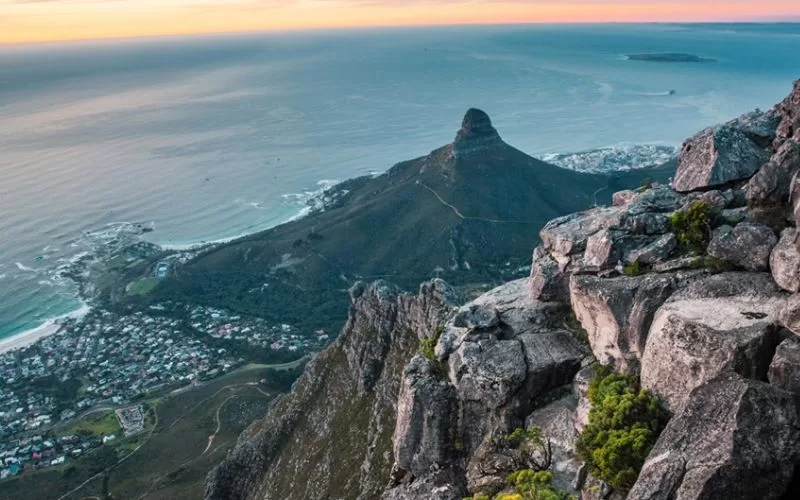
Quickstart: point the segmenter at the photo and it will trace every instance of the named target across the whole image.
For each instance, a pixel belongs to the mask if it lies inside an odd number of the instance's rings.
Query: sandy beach
[[[86,315],[90,310],[89,305],[83,305],[82,307],[74,311],[59,317],[49,320],[40,326],[5,339],[0,339],[0,354],[30,346],[40,340],[49,336],[56,334],[61,328],[60,320],[68,318],[80,318]]]

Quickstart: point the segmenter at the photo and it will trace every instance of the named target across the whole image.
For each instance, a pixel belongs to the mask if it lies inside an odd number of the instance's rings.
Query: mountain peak
[[[455,138],[453,152],[456,157],[474,153],[479,151],[483,151],[494,145],[502,144],[502,140],[494,127],[488,114],[481,110],[474,108],[470,108],[466,113],[462,122],[462,125]]]

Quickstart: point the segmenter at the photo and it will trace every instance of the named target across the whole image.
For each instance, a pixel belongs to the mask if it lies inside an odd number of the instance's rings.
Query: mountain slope
[[[356,280],[386,278],[403,287],[413,289],[419,282],[438,276],[455,285],[498,282],[515,277],[514,270],[529,263],[527,256],[539,240],[538,232],[547,220],[609,200],[611,183],[616,187],[637,185],[644,174],[638,173],[607,176],[577,173],[539,161],[504,143],[484,112],[469,109],[454,142],[420,158],[398,164],[381,176],[352,179],[328,192],[329,207],[303,218],[213,249],[181,268],[156,291],[155,298],[185,298],[189,301],[216,304],[278,320],[302,324],[313,307],[318,325],[321,317],[342,320],[347,301],[345,290]],[[652,174],[663,177],[663,170]]]

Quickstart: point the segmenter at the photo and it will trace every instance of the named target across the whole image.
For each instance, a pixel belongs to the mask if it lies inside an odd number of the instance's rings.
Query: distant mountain
[[[398,164],[380,176],[359,178],[344,182],[326,193],[327,207],[303,218],[210,250],[179,269],[154,292],[153,300],[178,299],[222,306],[287,322],[306,323],[313,309],[313,324],[334,326],[343,319],[348,300],[346,291],[355,281],[385,278],[405,288],[416,288],[420,282],[438,276],[455,285],[481,284],[490,285],[527,274],[531,251],[539,242],[539,229],[550,219],[608,201],[614,189],[638,186],[643,178],[665,179],[675,168],[610,175],[585,174],[563,169],[531,157],[504,142],[483,110],[469,109],[453,143],[420,158]]]

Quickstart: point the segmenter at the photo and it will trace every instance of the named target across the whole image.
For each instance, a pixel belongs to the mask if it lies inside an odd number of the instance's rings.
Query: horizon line
[[[416,24],[386,24],[342,26],[328,26],[276,29],[207,31],[161,34],[134,35],[115,37],[96,37],[10,42],[0,41],[0,48],[39,46],[53,44],[77,44],[95,42],[145,41],[151,40],[222,36],[281,34],[294,33],[313,33],[359,31],[365,31],[376,29],[448,28],[491,26],[548,26],[659,25],[800,25],[800,18],[789,20],[756,20],[716,21],[712,20],[670,21],[565,21],[561,22],[543,21],[476,22]]]

